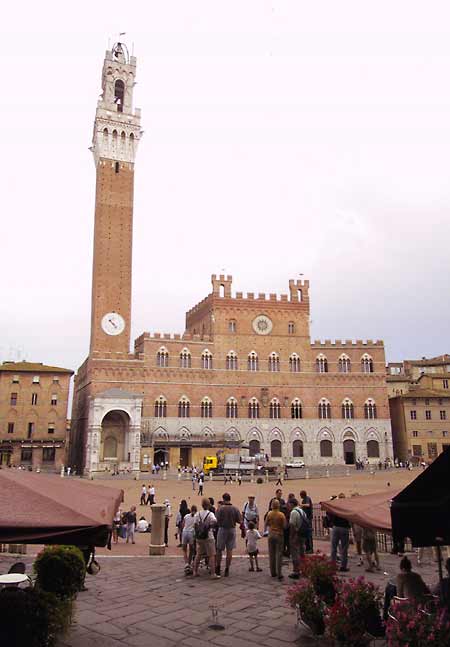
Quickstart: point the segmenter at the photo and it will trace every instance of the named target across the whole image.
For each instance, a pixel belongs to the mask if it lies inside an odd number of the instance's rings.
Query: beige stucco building
[[[450,356],[446,354],[434,358],[415,360],[407,360],[401,363],[387,365],[387,381],[390,395],[389,402],[393,437],[394,453],[400,460],[431,461],[446,448],[450,445]]]
[[[132,228],[135,154],[140,134],[140,112],[131,107],[137,59],[129,57],[125,46],[119,43],[106,53],[102,77],[102,95],[97,108],[92,149],[97,173],[90,354],[76,374],[71,433],[71,463],[91,475],[111,468],[136,472],[162,460],[173,466],[200,464],[204,455],[244,445],[250,453],[264,452],[279,463],[296,456],[311,464],[354,463],[357,457],[375,461],[393,456],[387,393],[384,342],[368,340],[311,341],[310,334],[310,297],[308,280],[289,280],[287,294],[233,293],[231,276],[211,276],[211,292],[187,311],[185,330],[182,334],[146,332],[137,338],[130,353]]]
[[[27,362],[4,362],[0,367],[0,466],[31,466],[45,470],[57,470],[65,463],[66,441],[68,437],[67,422],[67,412],[70,382],[73,370]]]

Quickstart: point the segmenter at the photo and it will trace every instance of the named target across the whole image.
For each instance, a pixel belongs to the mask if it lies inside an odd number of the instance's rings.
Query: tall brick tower
[[[132,248],[134,169],[135,156],[140,136],[140,109],[133,110],[133,94],[136,70],[136,58],[129,55],[125,44],[117,42],[110,51],[106,51],[102,74],[102,93],[97,106],[94,128],[92,150],[96,166],[96,189],[91,321],[90,356],[98,356],[106,352],[118,358],[127,356],[130,348]]]

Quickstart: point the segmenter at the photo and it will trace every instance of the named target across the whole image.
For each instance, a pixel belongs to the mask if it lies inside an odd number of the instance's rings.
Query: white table
[[[25,582],[31,582],[30,578],[27,575],[18,573],[12,573],[8,574],[0,575],[0,587],[11,586],[17,586]]]

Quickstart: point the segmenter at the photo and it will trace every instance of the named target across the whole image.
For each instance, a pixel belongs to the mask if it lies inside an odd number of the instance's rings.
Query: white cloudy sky
[[[210,291],[210,274],[225,269],[234,276],[234,290],[286,293],[288,280],[302,273],[311,280],[313,338],[384,338],[389,360],[449,352],[450,124],[450,13],[447,2],[378,1],[228,0],[201,0],[69,3],[31,0],[3,8],[1,26],[2,89],[0,103],[2,212],[0,230],[2,253],[0,337],[0,359],[30,359],[76,368],[86,356],[89,339],[91,271],[95,170],[89,149],[104,53],[110,37],[123,30],[139,61],[135,105],[142,108],[144,134],[136,166],[133,280],[133,337],[146,331],[183,332],[185,311]]]

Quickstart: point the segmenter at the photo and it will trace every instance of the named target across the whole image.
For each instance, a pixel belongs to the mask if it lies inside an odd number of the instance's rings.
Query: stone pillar
[[[165,504],[153,504],[151,507],[151,542],[149,546],[149,555],[164,555],[165,553],[164,533],[165,527]]]

